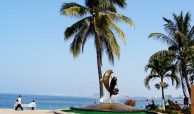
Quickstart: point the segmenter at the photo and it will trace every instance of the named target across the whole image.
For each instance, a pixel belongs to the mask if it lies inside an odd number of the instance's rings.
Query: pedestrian
[[[22,103],[21,96],[20,94],[15,103],[15,106],[16,104],[15,110],[18,110],[19,107],[23,112]]]
[[[151,109],[155,109],[156,107],[154,100],[152,99]]]
[[[34,110],[36,106],[35,100],[34,100],[30,103],[32,107],[32,110]]]
[[[149,100],[147,99],[145,103],[145,109],[148,109],[149,107]]]
[[[167,100],[165,104],[165,108],[169,108],[169,102],[168,101],[170,100]]]

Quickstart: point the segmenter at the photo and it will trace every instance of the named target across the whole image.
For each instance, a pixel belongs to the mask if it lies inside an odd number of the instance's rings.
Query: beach
[[[63,112],[59,110],[30,110],[16,111],[13,109],[0,109],[0,114],[75,114],[73,113],[69,113]]]
[[[13,109],[0,109],[0,114],[53,114],[53,111],[51,110],[26,110],[20,111],[16,111]]]

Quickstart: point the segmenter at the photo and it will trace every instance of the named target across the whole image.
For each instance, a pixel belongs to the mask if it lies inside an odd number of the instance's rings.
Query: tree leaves
[[[167,34],[159,33],[152,33],[149,35],[149,39],[150,38],[161,40],[167,43],[169,47],[168,46],[168,50],[162,50],[151,56],[150,59],[153,60],[154,58],[163,57],[163,58],[166,57],[173,59],[176,66],[177,71],[179,71],[179,74],[181,78],[182,83],[182,87],[184,95],[186,98],[185,87],[187,87],[188,92],[190,95],[190,87],[189,83],[188,78],[190,75],[194,74],[194,67],[191,67],[193,63],[194,64],[193,60],[194,61],[192,48],[194,45],[194,26],[191,27],[190,23],[191,19],[191,16],[189,12],[187,12],[185,16],[182,11],[179,15],[173,14],[173,20],[167,19],[168,18],[163,18],[164,22],[165,20],[164,29],[165,29]],[[177,79],[175,83],[179,83]],[[172,80],[172,85],[174,82],[174,80]],[[176,86],[177,88],[179,87],[177,86]],[[172,77],[175,78],[177,77]]]
[[[86,14],[87,12],[91,12],[89,16],[82,19],[72,25],[65,30],[65,41],[71,39],[69,38],[74,38],[71,44],[70,49],[74,57],[77,57],[80,53],[81,49],[83,53],[84,47],[84,46],[88,38],[94,38],[95,45],[98,51],[97,53],[99,54],[99,58],[102,58],[103,51],[105,50],[110,62],[110,63],[114,64],[114,59],[115,57],[119,58],[120,56],[120,50],[119,45],[117,42],[116,37],[114,32],[116,32],[119,38],[125,43],[125,39],[124,34],[121,29],[117,26],[115,22],[120,21],[129,24],[130,26],[134,26],[134,25],[130,18],[127,17],[112,11],[111,10],[99,9],[96,4],[100,4],[96,1],[86,0],[86,5],[85,7],[80,5],[76,3],[66,3],[62,6],[61,11],[64,15],[74,15],[80,16]],[[122,6],[126,5],[125,4],[125,0],[114,0],[110,2],[109,6],[111,4],[119,4]],[[105,4],[104,2],[100,5],[105,5],[107,8],[108,4],[109,3]],[[77,15],[77,13],[82,13],[79,15]],[[100,60],[101,62],[102,64],[102,60]]]
[[[82,16],[87,14],[88,13],[88,9],[85,7],[76,3],[72,2],[73,3],[64,3],[61,8],[60,10],[61,14],[65,15],[78,16]]]
[[[158,53],[154,53],[156,54],[152,55],[148,63],[145,68],[145,69],[147,72],[150,68],[150,72],[148,76],[144,79],[144,83],[145,87],[149,89],[150,88],[149,83],[150,80],[152,79],[159,78],[161,81],[159,85],[155,85],[156,88],[159,89],[160,89],[160,87],[166,88],[167,86],[167,84],[163,82],[164,78],[166,78],[166,77],[171,79],[172,81],[172,85],[173,85],[175,80],[176,84],[176,87],[179,87],[180,83],[180,81],[177,75],[176,74],[176,68],[174,62],[173,64],[173,59],[172,59],[167,56],[166,57],[162,56],[157,56]]]

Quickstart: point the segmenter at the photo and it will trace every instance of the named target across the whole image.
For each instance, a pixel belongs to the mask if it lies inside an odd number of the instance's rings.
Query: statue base
[[[74,110],[89,111],[105,112],[144,112],[148,111],[145,109],[141,109],[129,106],[124,104],[112,103],[101,103],[97,104],[94,104],[86,106],[76,107],[70,107],[70,109]]]

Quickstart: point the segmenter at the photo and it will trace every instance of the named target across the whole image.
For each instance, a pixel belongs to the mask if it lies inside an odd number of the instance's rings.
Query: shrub
[[[186,114],[191,114],[191,107],[189,106],[184,106],[182,110],[181,109],[181,113]]]
[[[173,110],[167,109],[165,112],[165,113],[170,114],[179,114],[179,111],[175,110]]]
[[[128,100],[125,100],[124,104],[130,106],[135,106],[136,104],[135,100],[131,99],[126,99]]]
[[[157,112],[170,114],[179,114],[179,111],[168,109],[164,110],[157,108],[156,109],[152,111]]]
[[[173,102],[174,101],[168,100],[169,105],[167,106],[166,107],[167,111],[168,109],[171,110],[179,110],[180,112],[181,108],[180,105]]]

